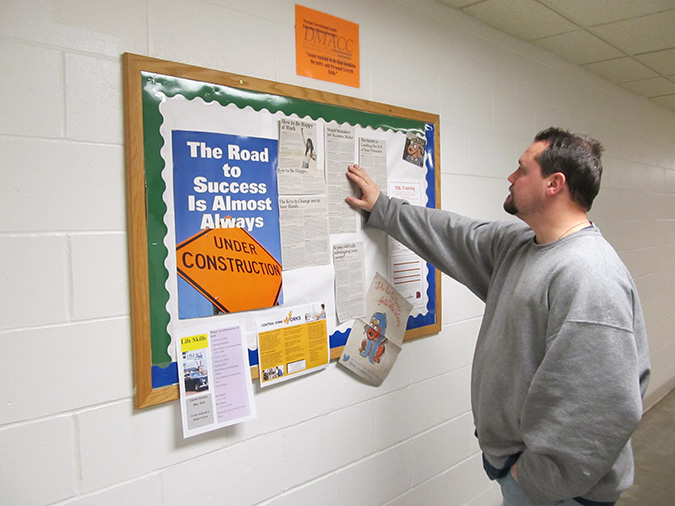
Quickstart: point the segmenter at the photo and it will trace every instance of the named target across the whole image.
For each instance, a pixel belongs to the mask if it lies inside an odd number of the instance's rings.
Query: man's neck
[[[579,231],[589,226],[590,222],[585,212],[580,212],[576,213],[570,213],[552,220],[549,220],[541,223],[533,224],[528,223],[535,233],[535,239],[538,244],[545,244],[553,242]]]

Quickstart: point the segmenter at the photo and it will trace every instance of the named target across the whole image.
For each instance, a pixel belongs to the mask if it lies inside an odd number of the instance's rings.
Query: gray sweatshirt
[[[649,361],[646,330],[636,288],[624,264],[595,226],[543,245],[538,245],[530,228],[520,222],[486,222],[473,220],[445,211],[409,205],[404,201],[380,195],[366,225],[385,231],[442,271],[462,283],[486,304],[475,351],[472,372],[472,408],[480,446],[490,467],[503,472],[518,458],[518,482],[533,502],[549,502],[566,498],[581,498],[584,504],[615,502],[633,480],[633,459],[629,439],[641,418],[642,402],[649,377]]]

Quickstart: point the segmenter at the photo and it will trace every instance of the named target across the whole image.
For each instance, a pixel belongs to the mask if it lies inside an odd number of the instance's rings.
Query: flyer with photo
[[[366,299],[368,319],[356,319],[351,329],[350,335],[340,358],[339,363],[371,385],[378,386],[382,383],[392,368],[401,350],[408,320],[412,305],[399,294],[395,288],[391,285],[378,273],[375,277],[367,293]]]
[[[285,195],[306,195],[325,194],[325,178],[323,166],[319,164],[318,138],[315,123],[306,121],[286,119],[280,119],[279,124],[279,144],[278,181],[279,193]]]
[[[327,367],[330,359],[330,352],[326,318],[327,312],[325,303],[316,303],[269,311],[259,318],[257,323],[260,385],[264,387],[298,377]]]
[[[247,347],[243,323],[234,323],[222,328],[212,328],[203,324],[197,324],[186,327],[180,332],[177,354],[179,370],[182,374],[179,384],[183,434],[185,438],[252,419],[256,417]]]

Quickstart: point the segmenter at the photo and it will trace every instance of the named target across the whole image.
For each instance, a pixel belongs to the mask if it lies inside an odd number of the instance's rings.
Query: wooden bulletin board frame
[[[186,94],[185,90],[172,89],[172,83],[182,80],[193,80],[206,100],[228,101],[227,90],[258,107],[290,114],[298,108],[313,118],[320,117],[341,122],[351,122],[355,115],[360,121],[372,118],[388,128],[412,128],[412,124],[427,129],[432,140],[427,147],[427,206],[440,208],[440,119],[437,115],[301,87],[127,53],[123,56],[126,166],[131,304],[135,397],[135,407],[141,408],[177,399],[179,395],[177,372],[175,382],[164,385],[153,383],[153,348],[166,342],[168,316],[165,309],[167,296],[165,288],[166,274],[162,259],[168,254],[161,241],[163,226],[160,219],[161,205],[157,200],[165,185],[159,176],[164,164],[158,149],[161,115],[158,110],[159,99],[149,90],[153,83],[161,83],[166,94]],[[428,283],[432,292],[427,318],[407,327],[406,340],[437,333],[441,330],[441,293],[440,272],[429,265]],[[331,343],[331,358],[339,357],[347,336]],[[257,366],[251,366],[253,377],[258,377]]]

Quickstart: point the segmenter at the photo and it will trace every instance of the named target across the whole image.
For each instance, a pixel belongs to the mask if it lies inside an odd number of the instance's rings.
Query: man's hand
[[[379,188],[368,175],[358,164],[348,166],[347,177],[357,185],[361,189],[362,195],[360,199],[350,196],[345,199],[347,203],[353,206],[369,212],[370,213],[381,193]]]

